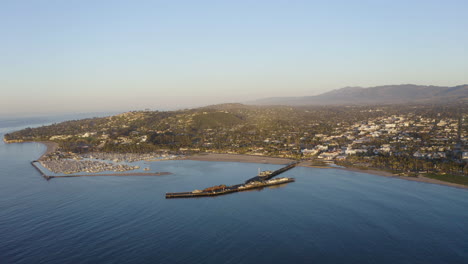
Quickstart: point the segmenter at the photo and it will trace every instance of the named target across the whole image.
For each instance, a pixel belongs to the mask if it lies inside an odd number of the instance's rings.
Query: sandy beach
[[[3,139],[6,144],[21,143],[29,143],[31,142],[44,144],[46,147],[46,151],[37,159],[39,160],[43,159],[45,156],[56,151],[59,146],[58,143],[50,141],[15,141],[17,140],[9,141],[5,140],[5,138]]]
[[[283,158],[268,157],[260,156],[249,155],[233,154],[226,154],[208,153],[206,154],[198,154],[182,158],[182,160],[206,161],[221,162],[231,162],[254,163],[273,164],[282,165],[287,164],[294,161],[294,160]]]
[[[425,177],[423,175],[419,175],[416,177],[410,177],[397,175],[386,171],[377,170],[371,169],[367,170],[363,170],[354,168],[347,168],[345,167],[341,168],[329,167],[331,168],[343,170],[369,174],[381,176],[388,177],[396,178],[411,181],[422,182],[426,183],[435,184],[453,187],[465,189],[468,189],[468,186],[454,183],[447,182]]]
[[[41,143],[45,145],[46,146],[46,150],[41,156],[38,160],[42,160],[45,156],[56,151],[58,147],[58,143],[49,141],[40,141],[36,143]]]
[[[269,164],[284,165],[295,161],[291,159],[250,155],[234,154],[204,153],[184,157],[180,160],[208,161],[213,162],[230,162],[253,163]],[[417,177],[408,177],[396,175],[386,171],[371,169],[365,170],[348,167],[331,167],[308,165],[308,161],[303,161],[298,166],[311,168],[332,169],[336,169],[356,172],[388,177],[397,178],[405,180],[428,183],[441,185],[459,188],[468,189],[468,186],[447,182],[425,177],[422,174]],[[50,153],[54,152],[58,147],[58,143],[47,141],[41,141],[40,143],[44,144],[47,148],[44,154],[39,159],[41,159]]]
[[[273,164],[282,165],[287,164],[295,160],[284,158],[279,158],[259,156],[235,154],[224,154],[208,153],[206,154],[197,154],[192,156],[188,156],[182,159],[187,160],[203,161],[226,162],[231,162],[254,163]],[[410,177],[400,176],[386,171],[371,169],[365,170],[348,167],[332,167],[308,165],[309,161],[302,161],[298,166],[311,168],[330,169],[336,169],[369,174],[380,176],[389,177],[412,181],[428,183],[460,188],[468,189],[468,186],[438,180],[425,177],[421,175],[417,177]]]

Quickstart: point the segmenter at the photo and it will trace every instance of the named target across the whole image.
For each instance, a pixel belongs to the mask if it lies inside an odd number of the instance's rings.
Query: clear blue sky
[[[49,112],[98,111],[172,108],[235,101],[244,101],[264,97],[313,95],[345,86],[370,86],[408,83],[450,86],[468,83],[468,1],[439,0],[343,1],[276,1],[272,0],[198,1],[122,1],[0,0],[0,115],[7,115]]]

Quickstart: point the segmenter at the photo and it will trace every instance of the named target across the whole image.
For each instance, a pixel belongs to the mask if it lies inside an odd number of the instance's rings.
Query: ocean
[[[272,170],[282,167],[277,165],[225,162],[209,162],[182,160],[155,162],[148,165],[152,170],[173,172],[173,175],[146,177],[94,177],[60,178],[47,181],[30,165],[30,161],[38,158],[45,150],[45,146],[38,143],[6,144],[0,142],[0,263],[410,263],[468,263],[468,191],[451,187],[409,181],[341,170],[298,167],[283,174],[296,178],[296,182],[281,186],[215,197],[190,199],[165,199],[165,192],[189,191],[219,184],[237,184],[255,175],[258,168]],[[0,121],[0,135],[31,125],[32,120],[7,123]]]

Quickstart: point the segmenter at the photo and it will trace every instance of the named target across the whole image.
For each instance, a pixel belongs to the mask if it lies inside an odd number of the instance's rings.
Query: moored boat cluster
[[[94,152],[82,154],[68,152],[56,151],[49,154],[40,160],[41,165],[54,173],[59,173],[70,174],[82,172],[93,173],[108,171],[123,172],[141,168],[138,166],[132,166],[124,163],[129,163],[143,160],[148,161],[175,159],[179,156],[158,153],[154,152],[141,154],[131,153],[102,153]],[[149,170],[149,168],[145,168],[145,172]]]
[[[54,173],[60,173],[69,174],[81,172],[95,173],[99,172],[108,171],[113,171],[120,172],[138,169],[140,166],[132,166],[124,164],[116,164],[100,161],[82,160],[58,159],[60,160],[44,160],[40,161],[41,165],[49,170]]]
[[[115,162],[133,162],[147,160],[145,161],[152,160],[162,160],[175,159],[179,157],[175,155],[156,153],[158,152],[144,153],[117,153],[95,152],[83,154],[79,155],[83,158],[86,158],[104,160],[111,160]]]

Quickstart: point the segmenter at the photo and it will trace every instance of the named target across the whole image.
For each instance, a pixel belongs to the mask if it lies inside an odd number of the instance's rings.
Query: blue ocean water
[[[0,263],[468,263],[468,190],[331,169],[294,168],[283,175],[296,178],[296,182],[279,187],[209,198],[165,200],[165,192],[189,191],[219,184],[237,184],[256,174],[257,168],[276,169],[277,165],[229,163],[223,162],[171,161],[155,162],[150,165],[152,170],[173,172],[173,175],[154,177],[90,177],[44,180],[29,162],[39,157],[46,147],[38,143],[2,144],[0,150]],[[2,127],[0,133],[13,130],[20,127]]]

